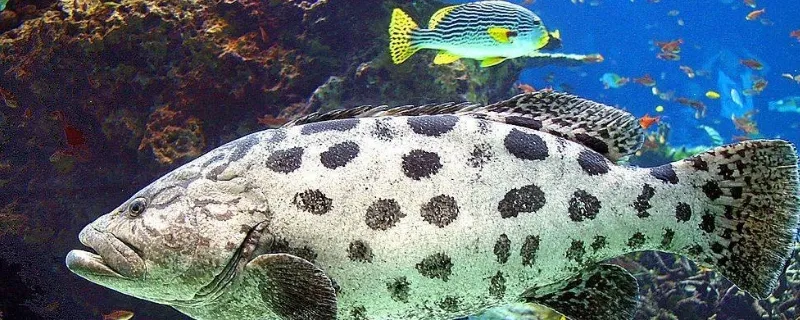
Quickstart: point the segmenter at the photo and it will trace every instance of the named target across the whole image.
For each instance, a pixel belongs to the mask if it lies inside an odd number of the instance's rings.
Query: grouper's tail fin
[[[753,140],[716,148],[674,164],[676,171],[691,172],[692,182],[704,195],[700,195],[708,204],[697,213],[703,219],[699,221],[700,236],[695,244],[679,251],[699,263],[713,267],[736,285],[758,298],[766,298],[776,286],[785,263],[789,256],[798,222],[798,158],[794,146],[788,142],[779,140]],[[682,214],[680,206],[675,210],[678,220],[692,214],[685,210]]]
[[[412,36],[414,31],[419,29],[419,27],[413,20],[413,19],[399,8],[393,9],[389,30],[390,43],[389,47],[392,60],[395,64],[400,64],[406,60],[419,50],[420,48],[412,44]]]

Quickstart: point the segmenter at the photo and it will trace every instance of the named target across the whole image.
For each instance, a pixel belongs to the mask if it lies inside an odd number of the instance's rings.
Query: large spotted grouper
[[[790,143],[778,140],[748,141],[716,148],[685,160],[647,169],[618,166],[612,162],[637,150],[643,135],[633,116],[621,110],[562,93],[540,91],[484,106],[469,103],[395,107],[369,106],[311,115],[281,128],[255,133],[224,145],[162,177],[83,229],[78,238],[98,254],[73,249],[65,259],[69,269],[90,281],[136,297],[171,306],[195,319],[452,319],[510,302],[532,302],[548,306],[573,319],[628,319],[637,305],[637,283],[623,268],[601,262],[632,251],[655,250],[679,253],[718,271],[751,295],[762,299],[770,293],[789,254],[798,216],[798,175],[796,150]]]

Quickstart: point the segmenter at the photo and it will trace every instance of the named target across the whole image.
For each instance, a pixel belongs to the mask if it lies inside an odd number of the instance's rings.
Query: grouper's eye
[[[145,199],[143,198],[137,198],[132,201],[129,205],[128,210],[128,215],[131,217],[137,217],[144,212],[147,203]]]

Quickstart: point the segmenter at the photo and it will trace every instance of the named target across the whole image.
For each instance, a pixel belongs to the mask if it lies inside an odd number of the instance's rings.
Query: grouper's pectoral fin
[[[568,318],[574,320],[627,320],[632,318],[637,304],[638,287],[635,278],[629,273],[619,266],[607,264],[600,264],[564,281],[542,286],[530,288],[523,293],[522,299],[527,302],[540,304],[551,308],[563,314]]]
[[[327,320],[336,319],[337,307],[336,293],[331,281],[324,272],[306,260],[289,254],[263,254],[250,261],[243,270],[242,281],[247,285],[257,286],[262,300],[266,306],[283,319],[292,320],[314,319]]]

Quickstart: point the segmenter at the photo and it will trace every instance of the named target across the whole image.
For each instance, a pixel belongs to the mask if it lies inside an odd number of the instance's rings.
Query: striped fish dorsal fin
[[[313,113],[287,123],[284,127],[341,119],[392,116],[407,116],[440,115],[446,114],[468,116],[542,131],[577,142],[597,152],[614,161],[634,153],[643,143],[644,135],[635,117],[626,111],[564,93],[543,90],[519,95],[507,100],[488,105],[465,102],[459,103],[454,102],[416,106],[412,105],[393,107],[385,106],[363,106],[347,109],[340,109],[322,113]]]
[[[434,29],[438,24],[440,22],[444,19],[446,15],[458,7],[460,6],[458,5],[452,5],[454,6],[450,6],[442,8],[436,11],[431,17],[428,27],[430,29]]]

